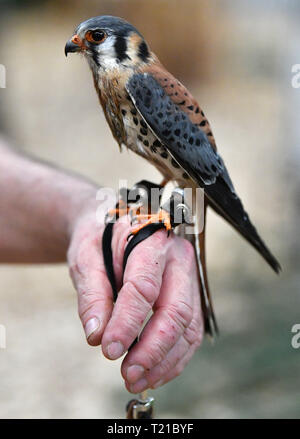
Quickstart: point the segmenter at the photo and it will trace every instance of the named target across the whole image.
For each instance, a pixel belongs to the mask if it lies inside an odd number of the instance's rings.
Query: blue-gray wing
[[[265,245],[255,229],[243,207],[242,203],[236,193],[223,161],[219,154],[212,148],[205,134],[199,127],[192,123],[187,114],[180,109],[165,92],[163,88],[150,73],[140,73],[132,76],[125,86],[137,110],[155,135],[166,148],[177,162],[205,192],[211,206],[222,216],[254,246],[276,272],[280,270],[280,265]]]
[[[231,190],[234,191],[233,186],[222,159],[219,155],[211,146],[206,135],[200,128],[193,124],[186,113],[177,106],[165,92],[161,86],[151,74],[146,73],[134,74],[128,82],[126,86],[127,90],[137,109],[149,127],[178,163],[201,187],[212,184],[216,182],[217,177],[221,177]]]

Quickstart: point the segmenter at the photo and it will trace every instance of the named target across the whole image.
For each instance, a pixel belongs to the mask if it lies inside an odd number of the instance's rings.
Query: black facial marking
[[[92,56],[93,60],[98,67],[100,67],[100,64],[98,58],[98,54],[96,50],[96,46],[94,46],[90,44],[90,46],[89,44],[92,54]]]
[[[150,55],[147,45],[145,42],[146,41],[142,41],[139,46],[138,53],[138,55],[143,62],[147,62],[148,59]]]
[[[125,60],[126,59],[130,59],[126,52],[127,50],[127,42],[125,38],[121,36],[117,36],[114,44],[116,55],[119,62],[121,62]]]

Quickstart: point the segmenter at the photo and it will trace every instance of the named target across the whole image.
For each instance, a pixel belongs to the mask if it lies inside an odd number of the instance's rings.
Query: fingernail
[[[88,321],[85,326],[84,330],[85,330],[86,337],[87,339],[100,327],[100,323],[98,319],[94,317],[89,320]]]
[[[144,374],[145,370],[142,366],[138,365],[131,365],[127,370],[127,375],[126,373],[127,379],[127,381],[132,384],[136,383],[139,379],[141,379]]]
[[[147,389],[149,385],[148,386],[148,381],[144,378],[142,378],[134,384],[130,385],[130,391],[133,393],[138,393],[142,392],[142,391]]]
[[[164,382],[162,379],[158,381],[153,385],[151,386],[154,390],[155,389],[161,386],[161,384],[162,386]]]
[[[114,360],[122,356],[124,352],[124,348],[121,342],[117,341],[119,342],[112,342],[108,345],[107,349],[108,357],[113,360]]]

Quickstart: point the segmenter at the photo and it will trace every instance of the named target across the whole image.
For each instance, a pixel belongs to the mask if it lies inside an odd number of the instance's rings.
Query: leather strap
[[[112,221],[106,224],[103,234],[102,241],[102,250],[106,272],[108,278],[112,288],[113,293],[113,297],[114,303],[117,299],[118,293],[117,291],[115,275],[113,265],[113,258],[111,242],[112,243],[113,230],[114,222]]]
[[[118,292],[117,293],[116,280],[113,265],[112,243],[113,231],[114,222],[108,222],[105,227],[103,234],[102,241],[102,249],[105,267],[108,278],[112,288],[113,294],[113,298],[114,302],[117,300]],[[123,264],[123,272],[124,274],[129,255],[133,250],[139,243],[143,241],[149,237],[158,230],[164,227],[163,223],[154,223],[148,225],[143,228],[135,235],[130,239],[127,245],[124,253]]]
[[[128,258],[131,253],[136,246],[141,242],[149,237],[158,230],[164,228],[164,224],[162,223],[153,223],[144,227],[136,234],[130,239],[127,245],[124,253],[123,264],[123,274],[124,274]]]

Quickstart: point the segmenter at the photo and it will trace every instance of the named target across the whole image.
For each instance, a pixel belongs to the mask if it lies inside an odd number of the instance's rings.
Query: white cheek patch
[[[118,63],[116,58],[115,47],[114,48],[115,40],[115,36],[109,36],[104,42],[99,45],[99,53],[98,57],[101,68],[102,67],[105,69],[112,69],[117,67]]]

